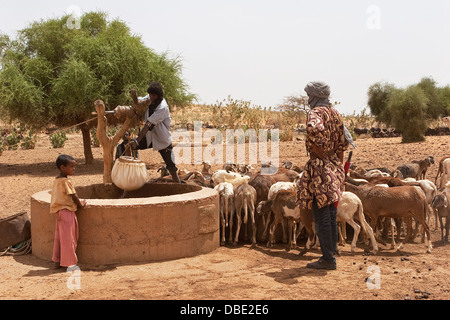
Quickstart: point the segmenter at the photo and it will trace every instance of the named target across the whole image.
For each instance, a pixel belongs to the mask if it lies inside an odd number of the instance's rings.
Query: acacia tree
[[[426,115],[428,99],[422,89],[417,86],[413,85],[404,90],[400,89],[393,90],[389,97],[387,104],[387,107],[392,118],[391,122],[398,130],[402,132],[402,143],[423,141],[425,138],[424,133],[427,128],[427,122]]]
[[[405,88],[397,88],[393,85],[388,83],[376,83],[369,87],[368,92],[368,105],[372,114],[374,115],[377,121],[388,125],[392,125],[402,132],[402,142],[416,142],[425,140],[425,132],[428,126],[429,121],[440,117],[444,117],[450,115],[450,86],[441,88],[437,86],[435,81],[431,78],[422,78],[420,82]]]
[[[306,117],[309,110],[308,97],[301,95],[290,95],[285,98],[282,104],[276,108],[281,111],[285,118],[290,120],[291,126],[302,123]]]
[[[372,114],[374,115],[377,122],[382,122],[388,125],[392,125],[391,120],[392,118],[387,107],[387,103],[392,92],[396,89],[394,85],[388,83],[384,83],[378,82],[369,87],[368,92],[368,105]]]
[[[94,101],[101,98],[112,110],[118,105],[131,104],[130,89],[135,89],[140,93],[145,93],[149,83],[153,81],[161,82],[165,90],[165,96],[169,104],[182,106],[195,100],[195,95],[188,93],[188,87],[182,77],[182,65],[179,57],[170,58],[168,53],[158,54],[144,45],[140,36],[133,34],[125,23],[117,19],[108,20],[107,14],[100,12],[91,12],[82,15],[79,29],[66,27],[69,16],[33,22],[27,27],[19,31],[17,39],[11,39],[6,35],[0,34],[0,112],[11,121],[19,121],[37,129],[53,124],[62,128],[81,123],[92,118],[91,113],[94,109]],[[94,123],[85,123],[80,126],[83,137],[84,152],[86,163],[92,163],[93,159],[89,130]]]

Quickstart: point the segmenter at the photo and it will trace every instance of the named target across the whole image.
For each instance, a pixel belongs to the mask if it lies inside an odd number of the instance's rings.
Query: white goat
[[[211,179],[215,188],[219,183],[224,182],[230,182],[230,183],[237,178],[242,177],[242,175],[238,173],[234,172],[228,172],[225,170],[217,170],[212,174]]]
[[[250,180],[250,176],[242,176],[234,179],[230,182],[233,186],[235,188],[243,184],[248,184],[249,180]]]
[[[237,220],[237,224],[235,238],[233,243],[234,247],[237,244],[241,226],[242,222],[245,224],[244,231],[245,235],[245,239],[247,239],[247,233],[248,227],[247,223],[249,213],[251,218],[252,228],[252,245],[256,245],[256,233],[255,210],[255,206],[257,194],[255,188],[248,184],[244,183],[234,188],[234,203],[235,213]],[[231,215],[230,220],[230,235],[232,230],[233,222],[233,215]],[[244,219],[241,218],[241,211],[244,210]]]
[[[390,176],[390,175],[378,169],[373,169],[364,173],[363,175],[365,178],[380,177],[385,177]]]
[[[378,251],[378,247],[374,235],[373,230],[370,226],[365,219],[363,212],[363,206],[361,200],[354,194],[350,192],[343,192],[342,198],[339,202],[337,209],[337,222],[343,223],[345,229],[345,223],[348,223],[354,230],[354,234],[351,246],[351,250],[353,253],[356,246],[357,240],[362,226],[363,230],[370,238],[373,248],[372,253],[376,254]],[[360,226],[355,222],[354,217],[360,222],[361,226]]]
[[[442,163],[442,176],[440,182],[440,189],[444,188],[447,183],[450,182],[450,159],[445,159]]]
[[[268,201],[270,200],[274,200],[277,193],[281,192],[282,191],[295,191],[296,189],[296,183],[294,182],[287,182],[281,181],[283,182],[277,182],[270,187],[268,195]],[[283,242],[286,242],[287,240],[285,221],[283,220],[279,220],[280,225],[281,224],[283,232]],[[266,235],[269,227],[270,216],[269,218],[268,216],[265,222],[264,229],[262,236],[264,239]],[[261,210],[261,208],[264,204],[265,203],[260,203],[262,204],[258,206],[259,210]]]
[[[232,217],[234,209],[234,199],[233,184],[226,182],[221,182],[214,188],[219,194],[220,207],[219,205],[220,213],[220,218],[222,231],[221,240],[221,245],[225,245],[225,228],[229,226],[229,221],[230,217]],[[232,231],[230,226],[229,238],[229,242],[232,243]]]

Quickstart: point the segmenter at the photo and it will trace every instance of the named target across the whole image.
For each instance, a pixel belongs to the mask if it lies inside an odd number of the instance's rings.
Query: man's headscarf
[[[308,83],[304,90],[307,94],[309,98],[308,102],[311,108],[311,109],[317,106],[331,106],[331,102],[329,101],[330,91],[330,87],[326,84],[323,82],[312,82]]]
[[[330,91],[330,87],[323,82],[312,82],[308,83],[304,90],[308,95],[309,99],[308,102],[311,109],[318,106],[331,106],[331,102],[329,101]],[[344,136],[347,141],[355,148],[357,148],[349,131],[345,125],[343,125],[344,131]]]

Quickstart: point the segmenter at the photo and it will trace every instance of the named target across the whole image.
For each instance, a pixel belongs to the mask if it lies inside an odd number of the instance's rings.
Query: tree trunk
[[[93,156],[91,145],[91,141],[89,127],[86,123],[85,123],[80,126],[83,138],[83,144],[85,160],[85,164],[93,164],[94,157]]]

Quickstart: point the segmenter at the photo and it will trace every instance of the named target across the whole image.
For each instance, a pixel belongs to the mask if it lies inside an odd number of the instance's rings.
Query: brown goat
[[[426,204],[425,195],[421,190],[416,187],[410,186],[404,186],[393,188],[387,188],[368,184],[356,186],[346,182],[345,185],[346,190],[354,193],[361,199],[364,208],[364,212],[370,219],[370,224],[373,230],[375,230],[379,217],[401,218],[408,219],[412,217],[423,226],[426,234],[428,243],[427,252],[431,252],[431,242],[430,231],[426,219]],[[412,231],[408,226],[406,237],[402,243],[397,249],[401,249],[406,242],[411,237]]]
[[[262,201],[268,200],[268,196],[269,192],[271,186],[277,182],[284,181],[289,182],[293,182],[299,177],[299,173],[295,171],[283,168],[279,168],[276,174],[267,175],[263,174],[259,171],[252,176],[248,182],[248,184],[254,187],[257,193],[256,202],[256,207]],[[258,240],[264,240],[262,234],[263,230],[271,217],[270,211],[268,214],[258,215],[256,222],[258,227],[258,234],[257,236]],[[283,238],[287,238],[286,237],[283,233]]]
[[[425,179],[426,173],[429,166],[430,168],[431,164],[434,164],[434,157],[430,156],[422,160],[416,161],[411,161],[414,163],[418,163],[419,165],[419,169],[416,178],[416,180],[421,180]]]

